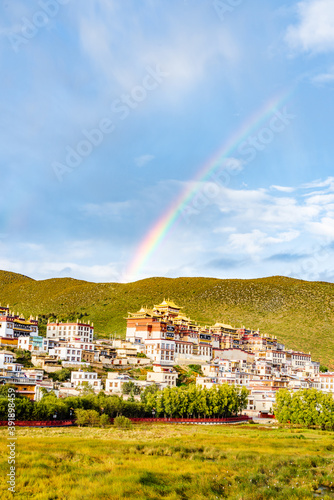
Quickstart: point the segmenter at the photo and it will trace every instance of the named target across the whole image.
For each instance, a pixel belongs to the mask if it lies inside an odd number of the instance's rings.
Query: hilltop
[[[13,310],[27,315],[31,314],[40,316],[42,335],[48,318],[90,320],[94,322],[96,334],[101,337],[107,337],[112,333],[124,337],[126,324],[125,319],[128,311],[135,312],[143,305],[151,306],[168,297],[183,308],[183,312],[202,324],[212,324],[216,322],[223,322],[238,327],[243,325],[247,328],[259,329],[264,333],[275,335],[290,348],[311,352],[313,358],[334,369],[334,284],[323,282],[310,282],[278,276],[252,280],[201,278],[150,278],[127,284],[117,283],[95,283],[69,278],[59,278],[37,281],[25,276],[5,271],[0,271],[0,301],[4,306],[8,303]]]

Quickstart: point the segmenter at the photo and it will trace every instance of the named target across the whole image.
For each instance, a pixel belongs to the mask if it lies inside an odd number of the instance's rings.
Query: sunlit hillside
[[[48,318],[92,320],[94,324],[96,333],[101,337],[113,334],[124,336],[126,323],[124,319],[129,311],[135,312],[143,305],[151,306],[168,297],[181,306],[186,314],[203,324],[212,324],[219,321],[239,327],[243,325],[255,329],[259,328],[264,333],[275,335],[289,347],[311,352],[313,358],[334,369],[334,284],[322,282],[308,282],[279,276],[252,280],[225,280],[210,278],[151,278],[127,284],[115,283],[93,283],[67,278],[61,278],[37,281],[14,273],[0,271],[0,302],[6,306],[7,302],[13,310],[27,314],[38,314],[41,320],[41,332],[45,331],[45,325]]]

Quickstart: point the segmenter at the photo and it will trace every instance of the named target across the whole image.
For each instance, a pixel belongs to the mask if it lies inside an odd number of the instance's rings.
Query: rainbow
[[[221,166],[231,153],[256,129],[266,120],[269,118],[278,107],[283,105],[294,91],[291,87],[272,97],[259,109],[244,121],[240,127],[236,130],[216,153],[198,170],[193,178],[179,195],[168,208],[166,212],[154,223],[138,246],[134,256],[125,273],[124,281],[134,280],[140,270],[165,237],[185,208],[200,188],[200,182],[205,180],[214,173],[217,168]]]

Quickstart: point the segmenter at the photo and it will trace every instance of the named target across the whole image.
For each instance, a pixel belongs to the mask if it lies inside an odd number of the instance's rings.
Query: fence
[[[134,423],[169,423],[202,424],[217,424],[240,423],[252,420],[248,415],[241,415],[240,416],[221,418],[167,418],[129,418]],[[54,427],[71,426],[75,425],[74,420],[54,420],[50,421],[15,421],[15,426],[40,427]],[[0,426],[7,426],[7,421],[0,421]],[[114,419],[110,418],[110,423],[113,423]]]
[[[239,416],[223,418],[129,418],[134,423],[147,423],[151,422],[160,423],[234,423],[248,421],[252,419],[246,415],[241,415]]]
[[[75,425],[73,420],[66,420],[60,421],[62,420],[56,421],[58,420],[46,421],[17,421],[19,420],[15,421],[15,427],[19,426],[38,427],[54,427],[71,426]],[[0,421],[0,427],[8,425],[7,421]]]

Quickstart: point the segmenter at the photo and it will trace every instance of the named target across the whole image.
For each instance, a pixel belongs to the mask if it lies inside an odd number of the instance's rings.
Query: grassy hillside
[[[100,336],[108,336],[112,334],[124,335],[126,323],[124,319],[129,311],[135,312],[143,305],[151,306],[169,297],[182,307],[186,314],[203,324],[212,324],[218,321],[228,323],[238,327],[242,325],[276,336],[290,348],[299,349],[312,353],[313,358],[334,369],[334,284],[322,282],[309,282],[282,277],[274,277],[252,280],[223,280],[211,278],[151,278],[128,284],[112,283],[93,283],[67,278],[61,278],[37,281],[18,274],[0,271],[0,303],[5,304],[9,303],[12,309],[27,314],[38,314],[45,326],[48,317],[57,317],[62,320],[79,318],[93,321],[96,333]]]

